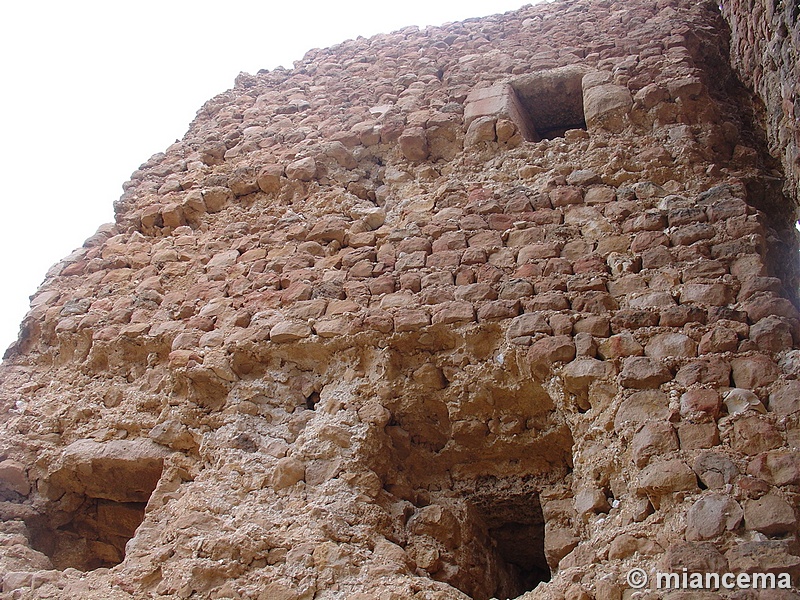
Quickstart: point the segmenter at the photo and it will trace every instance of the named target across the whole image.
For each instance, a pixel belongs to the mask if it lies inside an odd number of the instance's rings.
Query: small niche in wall
[[[126,545],[144,519],[146,506],[161,477],[166,450],[148,440],[117,440],[101,443],[90,440],[79,440],[66,448],[57,468],[42,486],[49,500],[43,512],[27,521],[34,548],[48,555],[57,569],[74,568],[83,571],[119,564],[124,558]]]
[[[533,73],[519,77],[511,82],[511,87],[516,95],[517,105],[529,123],[528,127],[523,127],[523,132],[526,128],[529,134],[524,137],[530,141],[563,137],[566,131],[572,129],[587,129],[583,104],[582,79],[586,72],[582,67],[568,66]]]

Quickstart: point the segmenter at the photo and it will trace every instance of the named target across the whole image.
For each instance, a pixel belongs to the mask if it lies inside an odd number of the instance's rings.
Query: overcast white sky
[[[207,99],[231,87],[239,71],[254,73],[262,68],[289,67],[311,48],[326,47],[347,39],[395,30],[408,25],[433,25],[517,9],[531,0],[405,0],[401,2],[350,1],[260,2],[229,0],[222,2],[171,0],[126,2],[49,0],[28,2],[9,0],[0,7],[0,65],[2,69],[0,163],[0,354],[15,338],[29,301],[50,266],[81,245],[103,223],[113,221],[112,203],[122,194],[121,185],[140,164],[182,136],[196,112]]]

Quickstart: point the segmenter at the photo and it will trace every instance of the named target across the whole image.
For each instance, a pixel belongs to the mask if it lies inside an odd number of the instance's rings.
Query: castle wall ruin
[[[569,0],[427,29],[412,28],[311,51],[292,68],[239,75],[233,88],[204,104],[185,137],[135,170],[115,208],[117,217],[49,271],[0,370],[0,598],[319,600],[616,599],[636,597],[625,575],[635,567],[649,572],[788,573],[796,586],[800,575],[797,510],[800,487],[800,317],[797,310],[797,130],[791,86],[798,46],[795,8],[778,2],[762,12],[743,2]],[[793,589],[747,595],[721,590],[702,597],[791,598]],[[640,597],[701,597],[696,591],[663,595],[651,586]],[[763,40],[781,48],[770,71]]]

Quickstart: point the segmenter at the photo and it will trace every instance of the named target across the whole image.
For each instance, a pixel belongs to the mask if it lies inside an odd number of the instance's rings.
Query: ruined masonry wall
[[[800,85],[800,4],[792,0],[762,0],[756,1],[726,0],[720,4],[732,31],[732,62],[743,80],[758,94],[764,105],[762,118],[766,126],[771,152],[781,159],[791,192],[797,203],[800,196]]]
[[[728,29],[716,5],[691,1],[574,0],[527,7],[502,15],[360,39],[309,52],[293,69],[239,75],[233,88],[205,103],[184,138],[134,171],[116,207],[116,218],[49,271],[0,370],[0,598],[319,600],[616,599],[631,597],[625,576],[629,569],[787,572],[800,578],[797,509],[800,490],[800,318],[793,302],[797,247],[779,168],[764,139],[785,140],[780,120],[760,131],[757,104],[730,67]],[[734,26],[734,55],[748,53],[741,19]]]

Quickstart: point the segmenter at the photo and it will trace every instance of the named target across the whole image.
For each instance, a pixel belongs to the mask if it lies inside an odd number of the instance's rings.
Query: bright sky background
[[[13,342],[32,295],[50,266],[73,251],[103,223],[113,221],[112,203],[122,194],[121,185],[140,164],[181,137],[204,101],[232,86],[237,73],[290,66],[312,48],[326,47],[348,39],[393,31],[408,25],[434,25],[516,9],[532,0],[405,0],[401,2],[349,1],[259,2],[232,0],[221,2],[170,0],[126,2],[45,0],[36,2],[9,0],[0,7],[0,114],[2,118],[0,152],[0,353]]]

